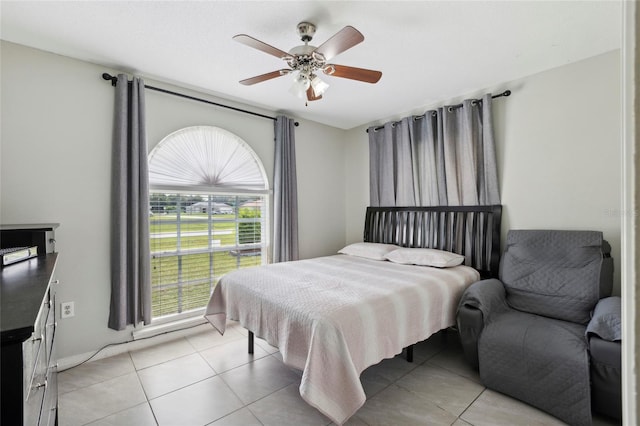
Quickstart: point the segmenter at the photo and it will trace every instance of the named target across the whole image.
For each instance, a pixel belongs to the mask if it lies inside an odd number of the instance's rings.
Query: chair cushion
[[[481,382],[489,388],[511,396],[543,410],[572,425],[591,425],[591,413],[588,350],[584,335],[585,327],[579,324],[544,317],[514,310],[510,310],[492,317],[480,336],[478,350]]]
[[[501,264],[500,276],[505,286],[508,304],[513,308],[522,311],[586,325],[590,319],[590,314],[600,297],[600,281],[603,256],[603,242],[602,233],[597,231],[516,230],[508,233],[506,247]]]

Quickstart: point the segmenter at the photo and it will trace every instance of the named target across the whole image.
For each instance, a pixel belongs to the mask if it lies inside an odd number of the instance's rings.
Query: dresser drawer
[[[23,350],[24,356],[23,360],[24,382],[24,386],[23,393],[25,400],[29,400],[33,388],[40,384],[45,380],[48,361],[47,346],[48,335],[46,326],[50,311],[49,296],[49,292],[47,291],[40,310],[38,313],[34,327],[34,331],[30,339],[26,340],[23,344]]]
[[[48,370],[47,379],[47,385],[44,391],[44,397],[38,426],[44,426],[55,425],[57,417],[57,365],[50,365]]]
[[[46,377],[42,377],[42,382],[35,382],[35,387],[31,389],[31,391],[26,401],[24,402],[23,407],[24,425],[38,425],[40,419],[40,415],[46,390],[49,384],[46,380]]]
[[[45,391],[40,417],[39,426],[51,426],[55,425],[57,417],[57,407],[58,403],[57,386],[57,358],[55,354],[55,335],[57,326],[55,305],[56,307],[55,292],[50,291],[49,314],[46,323],[46,328],[45,332],[46,340],[46,357],[48,367],[46,373],[46,378],[47,384]]]
[[[54,357],[54,349],[55,335],[57,326],[56,317],[56,312],[55,308],[56,304],[55,299],[55,294],[51,290],[49,293],[49,309],[48,314],[45,325],[45,334],[46,354],[47,364],[51,365],[51,361]]]

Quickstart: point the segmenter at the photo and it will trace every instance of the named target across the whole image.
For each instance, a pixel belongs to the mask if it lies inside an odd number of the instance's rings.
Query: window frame
[[[210,207],[205,219],[208,224],[208,239],[212,242],[213,228],[216,223],[231,222],[235,223],[235,245],[217,248],[210,244],[203,250],[198,250],[198,253],[210,253],[213,263],[213,254],[218,251],[223,252],[238,249],[240,236],[238,232],[238,225],[245,222],[260,223],[260,243],[255,243],[260,250],[260,265],[268,264],[270,260],[270,200],[272,192],[269,188],[269,182],[262,161],[255,151],[243,140],[239,136],[219,127],[211,126],[194,126],[181,129],[166,136],[149,154],[150,163],[158,147],[166,146],[174,135],[182,134],[190,129],[198,129],[207,128],[220,133],[224,136],[229,135],[228,143],[234,143],[239,148],[244,150],[243,155],[250,154],[253,161],[258,167],[264,184],[264,189],[256,189],[255,185],[250,189],[239,187],[219,187],[204,185],[170,185],[153,183],[150,178],[149,192],[150,214],[152,210],[151,202],[153,194],[178,195],[199,195],[205,198],[205,202],[213,203],[216,197],[235,197],[234,218],[216,219],[212,209]],[[150,327],[189,319],[203,314],[206,306],[202,307],[164,315],[152,317]],[[257,197],[262,200],[259,210],[261,214],[259,220],[248,220],[244,221],[239,217],[241,208],[238,202],[239,197]],[[178,245],[174,251],[161,253],[160,257],[178,256],[183,257],[190,254],[181,253]],[[215,287],[220,276],[215,276],[212,272],[209,279],[210,291]],[[176,234],[180,231],[179,225],[181,214],[176,215]],[[241,269],[240,264],[241,256],[237,256],[237,269]],[[159,252],[151,252],[151,262]],[[149,244],[151,248],[153,239],[150,234]],[[154,292],[154,287],[152,283],[151,296]],[[180,286],[180,280],[174,284]],[[154,223],[151,218],[150,226]]]

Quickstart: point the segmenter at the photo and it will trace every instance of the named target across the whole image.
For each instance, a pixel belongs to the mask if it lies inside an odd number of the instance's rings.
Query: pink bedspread
[[[401,352],[403,348],[426,339],[432,334],[454,324],[457,304],[465,288],[480,278],[476,269],[464,266],[444,269],[396,264],[344,255],[337,255],[300,261],[280,263],[235,271],[222,277],[211,296],[205,316],[219,332],[224,333],[227,319],[239,321],[241,325],[279,349],[286,364],[303,371],[300,392],[302,398],[337,424],[342,424],[364,404],[366,398],[359,376],[364,369]]]

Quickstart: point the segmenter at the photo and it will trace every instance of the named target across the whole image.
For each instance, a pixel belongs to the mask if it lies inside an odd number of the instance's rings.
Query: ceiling
[[[419,113],[421,108],[447,102],[464,95],[506,89],[505,83],[542,71],[621,48],[621,1],[355,1],[71,1],[4,1],[0,3],[0,37],[5,40],[98,64],[151,79],[174,84],[276,112],[347,129],[412,112]],[[233,35],[244,33],[285,51],[301,44],[295,26],[302,21],[313,22],[318,28],[311,44],[318,46],[348,24],[357,28],[365,37],[365,41],[332,59],[333,63],[382,71],[383,75],[377,85],[334,77],[321,77],[331,85],[322,99],[308,104],[290,94],[291,76],[285,76],[250,86],[243,86],[237,81],[287,67],[280,59],[233,41]]]

